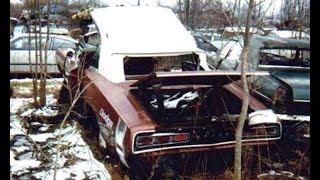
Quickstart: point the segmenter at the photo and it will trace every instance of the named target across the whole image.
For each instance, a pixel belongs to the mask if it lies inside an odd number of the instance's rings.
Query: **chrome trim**
[[[127,126],[123,121],[121,118],[119,118],[117,124],[115,131],[115,148],[116,152],[118,155],[122,163],[128,167],[129,169],[129,166],[127,162],[126,161],[125,154],[125,150],[124,141],[127,130]],[[124,123],[124,128],[123,135],[119,141],[119,136],[117,136],[119,129],[120,123]]]
[[[276,114],[276,115],[280,120],[284,120],[297,121],[306,121],[310,122],[310,116],[302,115],[296,115],[280,114]]]
[[[263,65],[259,64],[258,67],[260,68],[264,68],[268,69],[272,68],[281,69],[287,69],[292,70],[290,69],[295,70],[310,70],[310,67],[306,67],[292,66],[287,66],[281,65],[283,66],[279,65]]]
[[[117,145],[116,147],[116,151],[118,155],[120,160],[126,167],[130,168],[125,158],[125,155],[123,151],[121,151],[121,150]]]
[[[309,102],[310,104],[310,100],[301,100],[297,99],[299,100],[294,100],[294,102],[305,102],[305,103]]]
[[[137,138],[137,142],[140,138],[147,137],[153,137],[168,136],[173,136],[177,135],[184,134],[188,135],[188,140],[184,141],[172,142],[163,143],[159,144],[154,144],[148,145],[138,146],[138,143],[137,146],[140,147],[150,147],[162,145],[175,144],[177,144],[187,142],[190,140],[190,134],[188,133],[156,133],[156,134],[141,136]]]
[[[256,90],[253,91],[258,94],[258,95],[262,97],[266,100],[271,101],[272,99],[267,96]]]
[[[132,153],[134,154],[138,154],[150,152],[158,151],[176,149],[189,148],[207,147],[211,147],[221,145],[235,144],[235,141],[230,141],[221,143],[207,144],[190,145],[176,146],[167,147],[159,148],[148,149],[146,150],[136,151],[134,150],[134,146],[135,142],[134,142],[136,135],[142,133],[155,132],[155,130],[150,130],[148,131],[141,131],[134,133],[133,137],[132,146]],[[280,123],[280,136],[276,138],[264,138],[256,139],[242,140],[242,142],[249,142],[260,141],[264,141],[277,140],[281,138],[282,134],[282,127]]]

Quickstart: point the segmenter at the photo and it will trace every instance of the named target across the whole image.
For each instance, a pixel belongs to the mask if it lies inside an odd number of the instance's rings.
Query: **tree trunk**
[[[46,80],[47,68],[48,46],[49,35],[50,27],[49,29],[50,17],[50,0],[47,0],[47,30],[45,43],[44,50],[45,55],[44,56],[44,61],[42,65],[43,66],[42,70],[42,75],[40,85],[40,100],[41,106],[45,106],[46,104]]]
[[[185,0],[185,19],[186,17],[185,21],[186,25],[190,27],[190,0]]]
[[[42,44],[42,40],[41,23],[41,13],[39,13],[38,21],[39,25],[39,49],[40,59],[39,57],[40,65],[40,87],[39,89],[40,107],[42,107],[46,105],[46,96],[45,98],[46,93],[45,90],[46,92],[44,81],[45,75],[44,66],[43,51],[42,51],[44,48]],[[40,5],[38,0],[37,7],[38,12],[40,12]]]
[[[247,112],[249,103],[249,90],[247,82],[246,74],[247,68],[247,62],[249,50],[250,32],[249,33],[250,27],[250,22],[253,8],[254,0],[250,0],[249,2],[249,6],[246,19],[246,25],[244,37],[244,43],[243,50],[241,54],[241,83],[243,91],[243,99],[241,111],[240,118],[237,125],[235,136],[236,141],[235,148],[234,169],[234,179],[237,180],[241,180],[241,165],[242,143],[242,133],[244,124],[247,116]]]
[[[39,63],[38,54],[38,48],[39,50],[38,43],[38,35],[37,30],[36,23],[34,23],[35,30],[34,35],[35,33],[35,68],[33,80],[33,91],[35,100],[34,103],[35,108],[38,108],[39,106],[38,99],[37,101],[38,93],[38,81],[37,83],[38,77],[38,61]],[[36,12],[36,3],[35,1],[34,8],[34,12]]]

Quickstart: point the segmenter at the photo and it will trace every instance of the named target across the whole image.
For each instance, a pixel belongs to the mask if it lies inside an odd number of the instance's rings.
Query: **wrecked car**
[[[310,111],[310,42],[306,41],[286,38],[278,38],[265,36],[253,35],[250,42],[249,48],[248,67],[247,65],[248,71],[265,70],[270,72],[270,76],[261,76],[254,80],[253,91],[255,92],[255,96],[265,103],[269,107],[273,109],[278,114],[282,114],[298,116],[303,119],[309,119]],[[237,37],[231,38],[221,51],[209,63],[217,69],[224,70],[240,70],[240,56],[242,49],[243,39],[242,35]]]
[[[92,33],[81,41],[76,51],[57,50],[56,55],[59,60],[58,64],[66,77],[68,84],[79,87],[82,93],[78,112],[87,115],[87,123],[93,126],[92,131],[103,147],[114,150],[123,164],[127,167],[138,170],[134,172],[147,172],[144,176],[149,178],[152,167],[157,157],[165,158],[172,154],[180,155],[184,153],[208,151],[217,148],[229,148],[234,146],[234,137],[235,127],[240,113],[242,101],[242,90],[231,82],[240,79],[240,72],[228,72],[210,71],[203,51],[198,48],[192,36],[183,26],[170,9],[158,7],[133,6],[135,7],[110,7],[93,10],[91,15],[98,28],[98,34]],[[249,115],[244,128],[243,144],[250,145],[267,144],[279,139],[282,134],[281,124],[273,112],[253,97],[250,97]],[[268,72],[256,72],[249,75],[266,76]]]
[[[29,34],[24,34],[18,35],[10,39],[10,74],[21,74],[25,73],[29,75],[31,67],[34,71],[36,63],[41,64],[38,62],[36,62],[36,56],[40,57],[40,51],[36,52],[36,48],[42,47],[41,52],[42,50],[43,62],[45,53],[44,49],[46,40],[46,34],[42,34],[41,39],[41,45],[40,42],[40,36],[38,35],[37,37],[32,33],[29,38]],[[55,50],[59,48],[62,49],[71,48],[75,49],[77,41],[72,38],[67,36],[57,35],[50,34],[48,41],[47,64],[47,73],[51,74],[55,74],[60,73],[58,69],[57,65],[55,61]],[[30,55],[30,61],[28,60]],[[30,64],[31,61],[31,66]]]

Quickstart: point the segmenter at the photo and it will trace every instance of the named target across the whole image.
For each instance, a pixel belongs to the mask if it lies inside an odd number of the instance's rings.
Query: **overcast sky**
[[[140,4],[155,5],[159,2],[164,6],[173,6],[176,2],[178,0],[140,0]],[[137,5],[138,0],[102,0],[100,1],[109,5],[109,6],[113,6],[121,4]],[[269,9],[269,10],[270,15],[274,7],[275,11],[275,13],[279,11],[281,6],[281,1],[283,0],[265,0],[264,4],[267,6],[272,2],[272,6]],[[21,0],[10,0],[10,2],[21,2]],[[247,1],[243,1],[241,2],[245,2]],[[229,0],[224,0],[227,1]],[[89,1],[91,0],[87,0]]]

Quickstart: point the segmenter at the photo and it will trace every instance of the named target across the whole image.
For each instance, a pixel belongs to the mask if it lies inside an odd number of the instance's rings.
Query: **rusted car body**
[[[100,129],[101,135],[108,144],[115,148],[121,160],[125,165],[129,166],[130,159],[135,156],[158,155],[173,153],[204,151],[211,150],[217,148],[224,148],[233,147],[234,143],[234,134],[237,120],[240,114],[242,98],[242,90],[234,84],[230,83],[230,79],[240,79],[240,73],[220,72],[191,72],[155,73],[150,75],[139,81],[128,81],[120,83],[112,83],[106,79],[93,69],[90,68],[84,71],[86,77],[82,84],[86,86],[91,83],[84,92],[85,102],[89,104],[96,114]],[[281,125],[273,113],[271,112],[268,120],[263,117],[266,111],[261,111],[260,118],[256,124],[249,119],[244,129],[243,144],[264,144],[271,140],[275,140],[281,138]],[[249,112],[259,112],[259,110],[268,110],[265,106],[251,96]],[[223,101],[226,107],[223,107]]]
[[[172,43],[180,43],[183,34],[185,44],[181,47],[174,49],[167,48],[168,44],[158,44],[148,48],[130,47],[129,43],[135,46],[141,45],[130,42],[120,49],[109,45],[117,38],[116,34],[113,40],[112,31],[107,31],[102,23],[106,22],[101,20],[101,13],[120,13],[123,17],[125,13],[131,18],[138,12],[139,18],[134,18],[139,25],[143,25],[142,11],[152,18],[152,16],[162,14],[163,22],[168,22],[167,17],[177,18],[165,8],[151,7],[116,7],[119,9],[109,8],[92,12],[92,17],[96,22],[101,38],[101,43],[96,45],[96,49],[91,46],[82,45],[75,51],[68,51],[57,50],[56,55],[65,63],[57,63],[63,66],[69,63],[75,63],[65,74],[72,87],[81,84],[82,96],[84,111],[91,109],[95,117],[92,122],[96,121],[98,125],[99,140],[101,145],[109,149],[114,149],[123,164],[130,168],[142,167],[150,170],[150,166],[135,166],[136,163],[147,159],[149,165],[155,162],[155,157],[164,157],[174,154],[208,151],[215,149],[233,147],[235,142],[234,137],[235,129],[241,108],[243,94],[241,89],[232,82],[240,79],[240,73],[231,71],[196,71],[209,69],[201,57],[203,52],[197,48],[193,38],[185,29],[181,29],[180,36],[172,36],[170,32],[162,31],[156,39],[160,42],[168,36]],[[281,123],[274,113],[263,104],[253,97],[250,97],[248,116],[243,133],[243,145],[250,145],[267,144],[281,139],[282,131]],[[247,74],[253,76],[266,76],[268,72],[253,72]],[[175,21],[171,24],[176,28],[183,27],[180,21]],[[146,38],[143,42],[157,43],[153,40]],[[167,29],[171,29],[170,22],[168,26],[158,26]],[[144,27],[140,27],[141,32],[146,29]],[[105,17],[118,17],[109,15]]]

